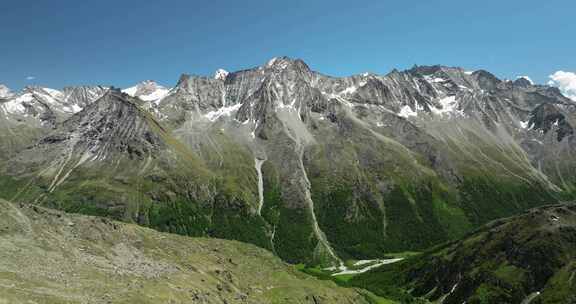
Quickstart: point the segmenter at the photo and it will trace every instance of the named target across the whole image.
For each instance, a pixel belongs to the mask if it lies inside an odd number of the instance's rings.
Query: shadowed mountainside
[[[425,298],[442,303],[572,303],[576,302],[576,282],[574,278],[576,274],[576,205],[572,204],[546,206],[530,210],[518,216],[494,221],[461,239],[435,248],[421,255],[356,276],[350,281],[351,285],[366,288],[378,294],[408,301],[412,296]]]

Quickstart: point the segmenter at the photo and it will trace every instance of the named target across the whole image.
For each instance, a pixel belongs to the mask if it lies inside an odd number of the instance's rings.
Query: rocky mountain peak
[[[407,71],[411,73],[411,74],[420,75],[431,75],[439,72],[442,70],[442,66],[438,65],[428,66],[421,66],[415,65],[409,70]]]
[[[291,62],[292,61],[289,57],[285,56],[281,56],[283,57],[275,57],[271,59],[266,63],[266,67],[269,68],[277,67],[278,68],[284,68],[288,66]]]
[[[446,228],[436,224],[444,219],[435,215],[431,221],[403,221],[409,218],[425,218],[433,211],[428,204],[420,205],[401,219],[389,218],[381,211],[385,207],[397,208],[389,200],[399,198],[398,205],[409,206],[416,198],[420,190],[404,190],[399,186],[409,179],[416,186],[435,184],[434,189],[421,186],[427,197],[442,196],[461,214],[454,222],[481,222],[510,214],[522,206],[536,205],[550,198],[548,194],[569,177],[573,168],[573,107],[544,86],[519,87],[510,82],[504,83],[486,71],[467,72],[463,69],[443,66],[418,66],[406,71],[394,71],[385,76],[364,74],[347,77],[333,77],[314,72],[300,59],[277,57],[260,66],[235,72],[204,76],[182,75],[175,89],[169,90],[152,81],[146,81],[124,91],[110,90],[101,98],[84,106],[82,111],[72,114],[55,111],[56,130],[38,147],[33,147],[28,153],[45,159],[47,168],[57,161],[68,164],[51,189],[61,184],[69,168],[80,169],[67,159],[70,154],[90,165],[120,164],[122,169],[140,165],[144,173],[152,171],[155,160],[171,159],[198,168],[205,167],[228,188],[238,190],[233,199],[226,199],[230,193],[222,191],[223,207],[214,205],[214,214],[221,217],[228,213],[227,207],[235,203],[256,215],[281,205],[282,223],[271,240],[272,225],[259,227],[258,241],[251,236],[255,229],[237,238],[271,247],[291,261],[299,262],[314,258],[318,243],[331,261],[338,254],[360,258],[375,257],[385,248],[401,251],[428,247],[438,240],[448,240],[457,226]],[[261,183],[251,183],[262,174],[260,164],[264,158],[264,170],[277,170],[280,202],[260,200]],[[28,98],[12,106],[23,110],[5,120],[15,125],[19,119],[26,122],[37,120],[32,111],[41,112],[41,104]],[[470,197],[481,206],[506,205],[506,209],[482,218],[457,207],[470,201],[461,201],[458,197]],[[373,248],[357,248],[358,235],[342,235],[331,227],[368,228],[361,242],[378,244]],[[164,189],[145,195],[150,201],[171,202],[163,193],[176,193],[167,182],[158,181],[154,172],[154,185]],[[201,225],[202,232],[214,229],[223,222],[201,223],[194,221],[177,224],[184,231],[193,225]],[[472,179],[472,188],[458,188],[470,176],[486,176],[478,191]],[[490,196],[494,189],[515,188],[521,197]],[[296,248],[310,244],[310,234],[318,241],[300,252],[284,253],[281,243]],[[348,210],[363,210],[355,223],[350,224]],[[163,90],[167,95],[162,102],[146,102]],[[219,190],[194,191],[198,197],[210,196]],[[180,174],[180,170],[163,165],[167,175]],[[309,227],[293,239],[291,233],[297,227]],[[351,189],[343,197],[331,189]],[[136,189],[136,183],[119,185],[125,189]],[[332,213],[334,204],[343,205],[338,214]],[[212,234],[221,237],[234,237],[224,232]],[[506,183],[500,188],[501,175],[507,177]],[[268,192],[269,181],[264,181],[261,186]],[[18,160],[28,166],[26,156]],[[70,197],[71,204],[76,204],[78,198]],[[360,204],[374,209],[357,209]],[[356,187],[359,180],[368,187]],[[194,199],[190,204],[207,201]],[[228,231],[234,226],[222,226]]]
[[[85,85],[83,86],[66,87],[61,91],[65,94],[66,102],[72,102],[77,104],[82,108],[88,104],[98,99],[104,95],[111,87],[105,86],[89,86]]]
[[[197,82],[206,83],[215,83],[217,82],[215,78],[211,77],[202,76],[187,74],[182,74],[179,78],[179,79],[175,87],[177,88],[184,89],[189,89],[194,86],[194,83],[199,83]]]
[[[90,155],[91,159],[102,159],[113,153],[126,153],[131,158],[139,158],[157,148],[161,141],[149,125],[155,122],[145,114],[145,110],[141,110],[138,106],[139,99],[132,97],[125,93],[115,89],[107,92],[99,99],[63,123],[63,127],[56,135],[43,139],[44,144],[59,138],[65,138],[78,149],[80,148]]]
[[[263,68],[274,70],[274,71],[293,70],[301,72],[310,73],[311,71],[307,64],[303,60],[299,59],[295,59],[285,56],[280,57],[275,57],[269,60]]]
[[[490,81],[491,82],[501,82],[501,80],[491,73],[485,70],[480,69],[480,70],[473,71],[473,72],[469,74],[478,79],[485,79]]]
[[[125,94],[126,93],[131,96],[149,95],[160,88],[164,88],[162,86],[158,85],[155,81],[151,80],[146,80],[139,83],[135,86],[122,90]]]
[[[123,90],[121,91],[133,97],[138,97],[145,101],[158,101],[162,99],[168,95],[170,89],[160,85],[156,82],[152,80],[146,80],[139,83],[135,86]]]
[[[514,85],[522,87],[528,87],[534,85],[533,81],[527,76],[520,76],[514,81]]]
[[[416,76],[440,76],[444,75],[448,77],[453,76],[464,74],[466,72],[462,68],[458,67],[452,67],[440,65],[425,66],[421,66],[415,65],[414,67],[406,71],[410,74]]]
[[[494,90],[502,81],[492,74],[484,70],[477,70],[470,74],[473,78],[475,78],[479,85],[482,89],[490,91],[490,90]]]

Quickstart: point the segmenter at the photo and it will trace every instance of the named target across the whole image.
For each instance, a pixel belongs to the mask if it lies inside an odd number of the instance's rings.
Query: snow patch
[[[434,114],[441,115],[446,115],[461,114],[461,112],[457,110],[458,103],[455,96],[450,96],[443,98],[438,101],[441,106],[441,109],[440,109],[433,107],[431,109]]]
[[[270,59],[267,64],[267,67],[272,67],[277,60],[279,58],[275,57],[271,59]]]
[[[413,111],[410,106],[406,105],[405,106],[401,108],[399,113],[397,114],[402,117],[407,118],[411,116],[417,116],[417,112]]]
[[[207,119],[213,122],[215,121],[222,116],[229,116],[236,111],[241,107],[241,104],[236,104],[231,106],[219,108],[218,110],[209,112],[204,115]]]
[[[122,90],[122,92],[127,94],[133,97],[135,96],[138,89],[138,86],[135,86]]]
[[[64,106],[63,109],[63,111],[70,113],[76,113],[81,111],[82,109],[79,105],[75,104],[71,104],[73,105]]]
[[[156,103],[157,103],[168,95],[170,91],[171,90],[163,87],[159,87],[158,89],[147,95],[143,95],[139,96],[138,97],[144,101],[156,101]]]
[[[519,123],[521,128],[524,129],[529,129],[530,125],[529,127],[529,120],[525,121],[520,121]]]
[[[157,104],[163,99],[170,93],[171,89],[159,85],[153,81],[145,81],[134,86],[121,91],[133,97],[137,97],[144,101],[150,102],[154,102]]]
[[[359,88],[364,86],[368,82],[364,81],[362,81],[357,84],[359,85],[353,85],[348,87],[340,92],[339,95],[347,95],[355,93],[358,89]]]
[[[339,93],[342,94],[354,94],[352,93],[356,92],[357,88],[356,86],[350,86],[352,87],[347,87],[346,89]]]
[[[42,88],[43,91],[47,93],[51,96],[55,98],[63,98],[64,95],[61,91],[49,88]]]
[[[425,80],[431,83],[439,83],[446,82],[447,80],[442,78],[436,77],[432,77],[427,75],[423,77]]]
[[[60,105],[61,101],[60,100],[64,98],[64,94],[61,92],[53,89],[45,88],[40,89],[42,90],[36,91],[34,92],[45,102],[52,105]]]
[[[229,74],[229,72],[223,69],[217,69],[214,76],[215,79],[222,80],[224,81],[227,77]]]
[[[4,106],[4,110],[8,113],[13,114],[24,114],[26,110],[26,107],[22,104],[29,102],[33,100],[33,97],[31,93],[26,93],[14,99],[9,101],[2,104]]]
[[[268,61],[269,62],[265,65],[269,68],[274,67],[278,68],[283,69],[287,68],[289,64],[288,60],[283,59],[281,58],[275,57]]]

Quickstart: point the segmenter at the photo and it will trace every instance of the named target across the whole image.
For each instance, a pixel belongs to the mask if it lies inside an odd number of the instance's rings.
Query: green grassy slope
[[[308,303],[312,304],[353,303],[369,303],[364,293],[358,290],[340,288],[331,282],[321,281],[301,273],[291,266],[285,264],[271,253],[252,245],[217,239],[192,238],[163,233],[134,225],[121,223],[102,218],[68,214],[30,205],[16,205],[0,199],[0,302],[5,303],[222,303]]]

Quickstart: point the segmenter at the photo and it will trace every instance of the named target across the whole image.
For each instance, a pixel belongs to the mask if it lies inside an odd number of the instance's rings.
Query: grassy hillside
[[[30,205],[18,205],[0,200],[0,303],[315,303],[371,303],[366,294],[358,290],[342,288],[331,282],[317,280],[298,271],[293,267],[285,264],[271,253],[255,246],[232,241],[214,239],[192,238],[163,233],[134,225],[121,223],[102,218],[68,214]]]

